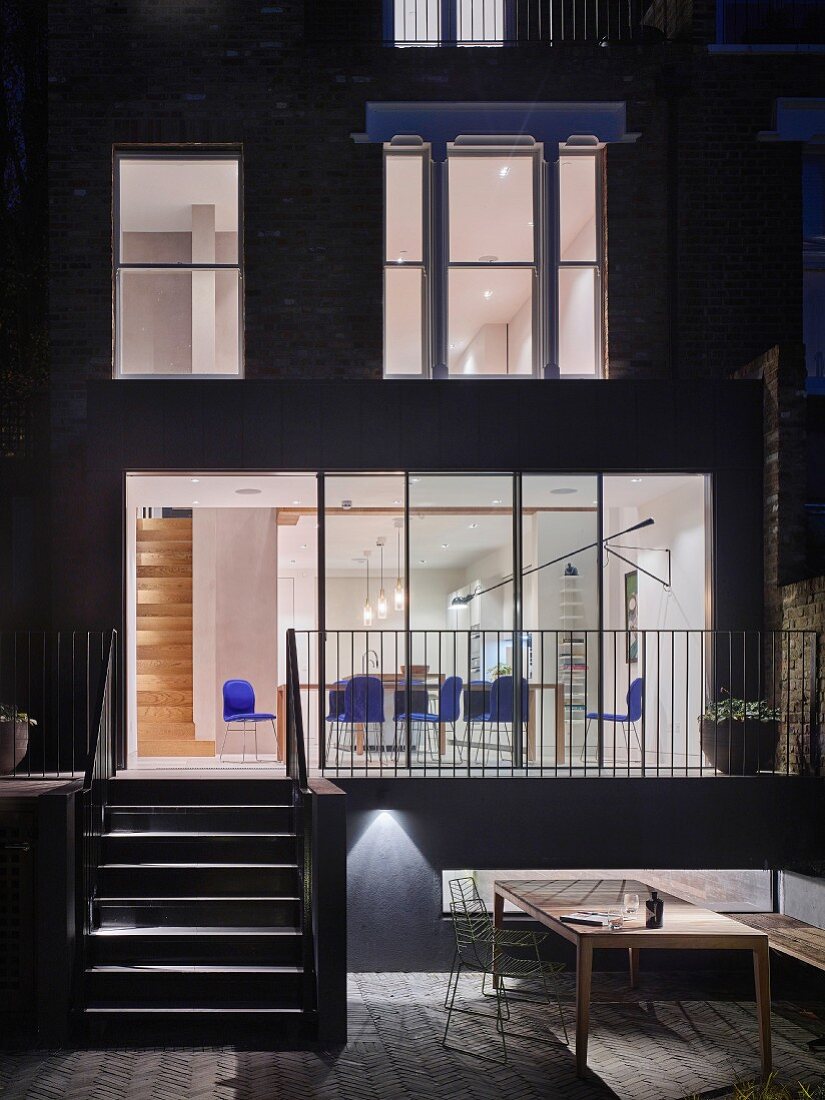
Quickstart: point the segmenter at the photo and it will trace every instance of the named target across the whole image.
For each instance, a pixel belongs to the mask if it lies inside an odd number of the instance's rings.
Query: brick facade
[[[678,40],[629,46],[521,46],[511,49],[392,49],[380,46],[380,0],[347,5],[342,35],[309,36],[345,9],[324,0],[253,6],[240,0],[55,1],[49,5],[52,420],[54,583],[57,588],[94,533],[76,517],[83,508],[87,383],[112,377],[112,146],[133,143],[242,143],[244,159],[245,284],[245,368],[247,378],[373,380],[381,386],[383,189],[380,147],[354,144],[350,135],[363,129],[366,101],[626,101],[628,129],[641,135],[637,143],[610,145],[606,157],[607,273],[607,371],[610,378],[702,380],[727,376],[771,346],[792,347],[801,342],[801,153],[798,144],[758,142],[757,133],[771,128],[776,95],[813,96],[820,91],[821,60],[814,54],[731,56],[707,52],[716,32],[714,0],[679,0],[663,5],[676,21]],[[798,546],[785,522],[786,507],[774,501],[766,521],[769,575],[795,579]],[[769,528],[778,522],[783,535],[773,550]],[[769,587],[770,621],[778,621],[773,590]],[[782,473],[792,478],[798,446]]]
[[[818,652],[814,653],[810,639],[794,634],[785,652],[777,655],[775,670],[766,669],[766,683],[779,682],[778,703],[783,695],[798,699],[814,697],[813,717],[825,715],[825,577],[807,577],[806,538],[804,507],[807,496],[807,467],[806,410],[804,354],[801,345],[788,348],[774,347],[739,372],[741,377],[763,379],[763,407],[765,447],[763,485],[764,499],[764,529],[765,629],[819,633]],[[801,715],[792,716],[790,736],[779,746],[777,766],[795,771],[818,768],[825,746],[821,731],[812,740],[810,727]]]

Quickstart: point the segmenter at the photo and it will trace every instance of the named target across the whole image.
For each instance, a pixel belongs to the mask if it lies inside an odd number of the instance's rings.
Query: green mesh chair
[[[449,1048],[448,1037],[454,1013],[494,1019],[502,1046],[502,1062],[508,1061],[505,1025],[510,1019],[510,1000],[524,1000],[551,1006],[555,999],[564,1032],[565,1042],[569,1041],[559,995],[557,976],[564,965],[541,960],[539,945],[544,936],[532,932],[496,929],[473,881],[465,879],[450,881],[451,895],[459,899],[451,902],[450,909],[455,935],[455,954],[445,1001],[447,1016],[442,1045]],[[482,994],[495,999],[495,1013],[455,1005],[461,973],[465,971],[482,975]],[[539,985],[540,996],[531,997],[520,992],[515,998],[507,986],[507,978]],[[543,1041],[541,1036],[510,1030],[511,1036]],[[489,992],[487,988],[488,976],[492,979]]]

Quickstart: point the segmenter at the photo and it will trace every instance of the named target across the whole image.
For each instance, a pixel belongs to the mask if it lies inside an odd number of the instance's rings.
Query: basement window
[[[242,313],[241,166],[239,153],[205,153],[199,148],[198,152],[176,151],[116,152],[114,167],[114,260],[115,376],[120,378],[189,377],[239,377],[242,373]]]

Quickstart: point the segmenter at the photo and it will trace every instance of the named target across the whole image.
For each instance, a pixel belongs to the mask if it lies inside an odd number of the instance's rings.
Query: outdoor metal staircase
[[[265,1022],[276,1030],[312,1033],[315,1013],[302,919],[303,895],[300,870],[301,826],[293,807],[293,785],[291,779],[112,779],[109,783],[84,977],[84,1014],[90,1021],[164,1021],[176,1018],[202,1023],[205,1018]]]

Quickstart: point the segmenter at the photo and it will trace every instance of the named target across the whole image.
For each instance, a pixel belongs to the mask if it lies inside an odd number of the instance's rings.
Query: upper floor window
[[[536,376],[595,377],[601,372],[601,230],[599,210],[601,160],[597,147],[563,147],[555,164],[546,164],[543,147],[528,138],[458,138],[447,146],[445,163],[434,162],[429,146],[408,137],[385,145],[386,230],[385,235],[385,376]]]
[[[512,38],[514,0],[384,0],[387,7],[387,20],[390,24],[390,39],[396,46],[415,45],[437,45],[446,44],[496,46]]]
[[[175,151],[118,152],[115,157],[114,281],[115,305],[115,377],[177,376],[236,377],[242,373],[242,257],[239,154]]]

